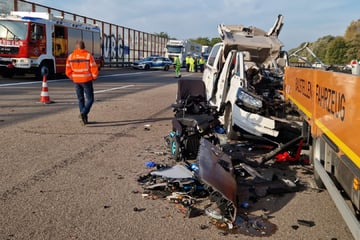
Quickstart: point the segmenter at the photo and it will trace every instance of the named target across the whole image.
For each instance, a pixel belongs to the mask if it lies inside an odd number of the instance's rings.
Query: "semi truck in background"
[[[100,28],[92,24],[87,24],[69,20],[66,20],[61,17],[56,17],[46,12],[18,12],[14,11],[9,14],[0,16],[0,66],[1,74],[6,77],[10,77],[15,74],[33,73],[39,77],[45,72],[50,76],[56,73],[65,73],[66,57],[74,50],[76,41],[80,39],[84,41],[87,50],[91,52],[100,68],[103,64],[101,52],[101,45]]]
[[[172,39],[167,42],[165,52],[165,56],[173,61],[175,56],[178,56],[180,60],[182,62],[183,68],[185,65],[185,59],[187,55],[197,56],[201,56],[202,50],[202,45],[198,43],[194,42],[190,40],[172,40]]]

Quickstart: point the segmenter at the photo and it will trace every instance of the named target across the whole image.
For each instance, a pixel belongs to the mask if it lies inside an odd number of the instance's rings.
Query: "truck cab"
[[[223,113],[221,120],[227,132],[228,138],[233,139],[237,137],[239,132],[243,132],[258,136],[268,136],[276,138],[282,129],[284,121],[279,119],[285,118],[286,106],[282,96],[283,76],[283,70],[287,61],[287,54],[281,50],[282,44],[277,37],[282,25],[282,17],[280,14],[273,27],[267,32],[255,27],[245,27],[241,25],[219,25],[219,31],[222,41],[214,46],[211,51],[203,75],[203,80],[206,86],[207,96],[210,104],[216,106],[219,111]]]

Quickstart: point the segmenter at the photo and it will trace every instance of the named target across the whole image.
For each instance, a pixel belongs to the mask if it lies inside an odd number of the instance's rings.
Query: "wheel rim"
[[[177,145],[176,141],[173,141],[171,144],[171,151],[172,155],[175,155],[177,152]]]

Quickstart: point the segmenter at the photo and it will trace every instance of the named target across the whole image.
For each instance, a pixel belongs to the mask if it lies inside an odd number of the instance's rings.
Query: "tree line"
[[[321,37],[313,42],[309,43],[308,47],[312,50],[319,59],[326,64],[337,65],[349,64],[351,60],[355,59],[360,60],[360,19],[356,21],[352,21],[346,30],[344,36],[335,36],[329,35]],[[315,60],[313,56],[307,52],[300,55],[306,57],[309,61],[314,62]],[[289,54],[293,53],[304,45],[306,43],[302,43],[299,47],[289,50]]]

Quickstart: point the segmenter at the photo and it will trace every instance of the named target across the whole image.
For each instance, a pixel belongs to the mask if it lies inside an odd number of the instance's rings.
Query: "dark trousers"
[[[203,73],[204,69],[204,64],[200,64],[200,72]]]
[[[86,115],[89,113],[91,108],[94,101],[94,97],[93,82],[91,81],[84,83],[75,83],[75,88],[78,100],[79,109],[81,114],[85,114]]]

